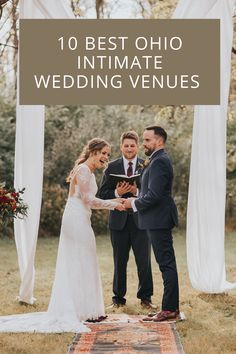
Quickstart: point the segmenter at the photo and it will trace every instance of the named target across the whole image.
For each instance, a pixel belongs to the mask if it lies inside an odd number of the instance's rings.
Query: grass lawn
[[[186,261],[185,238],[183,234],[179,233],[174,238],[180,282],[180,309],[185,313],[187,320],[176,325],[180,335],[186,354],[229,354],[236,353],[236,290],[231,291],[227,294],[211,295],[200,293],[194,290],[189,282]],[[19,275],[14,241],[9,239],[0,239],[0,314],[3,315],[47,310],[54,274],[58,239],[39,239],[36,258],[36,274],[35,295],[37,301],[35,306],[20,306],[16,300],[19,286]],[[0,354],[66,354],[67,348],[73,338],[73,334],[0,334]],[[103,284],[105,303],[106,307],[111,303],[113,266],[111,244],[108,236],[97,237],[97,246]],[[128,283],[127,304],[126,308],[116,310],[116,312],[126,312],[130,314],[145,314],[136,297],[137,285],[136,269],[133,257],[131,253],[128,270]],[[226,253],[227,277],[229,281],[236,281],[236,232],[226,235]],[[159,306],[162,294],[162,283],[157,265],[153,258],[154,291],[153,302]]]

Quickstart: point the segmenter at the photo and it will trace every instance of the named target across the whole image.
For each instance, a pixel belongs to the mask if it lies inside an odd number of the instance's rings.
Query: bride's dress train
[[[76,332],[86,332],[90,330],[81,322],[90,319],[105,315],[102,290],[96,251],[96,243],[90,220],[91,214],[91,208],[96,209],[113,209],[118,203],[108,200],[102,200],[95,197],[97,190],[95,178],[86,164],[79,165],[74,179],[74,183],[71,196],[68,198],[63,215],[54,282],[50,301],[47,312],[42,312],[14,315],[0,317],[0,332],[39,332],[43,333]]]

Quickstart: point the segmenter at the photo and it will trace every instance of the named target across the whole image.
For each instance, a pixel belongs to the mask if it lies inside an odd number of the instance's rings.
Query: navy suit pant
[[[162,310],[175,311],[179,309],[179,294],[178,277],[174,250],[171,229],[158,229],[154,230],[148,230],[147,233],[151,240],[152,246],[154,252],[155,258],[159,266],[159,268],[162,274],[164,289],[163,297],[162,302]]]
[[[139,281],[137,294],[137,298],[144,300],[150,300],[153,293],[153,283],[151,269],[151,263],[150,254],[151,244],[146,232],[137,228],[132,214],[127,216],[127,220],[125,226],[122,230],[111,230],[111,239],[113,250],[114,267],[113,290],[114,295],[112,299],[114,303],[125,304],[126,301],[125,296],[127,289],[127,264],[128,262],[130,249],[132,248],[136,262]]]

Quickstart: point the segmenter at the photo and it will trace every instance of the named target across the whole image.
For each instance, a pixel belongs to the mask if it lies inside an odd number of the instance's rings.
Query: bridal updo
[[[83,148],[82,152],[79,157],[75,162],[73,169],[70,172],[66,180],[68,182],[70,182],[74,175],[74,173],[78,166],[83,163],[88,159],[91,154],[95,154],[100,151],[105,147],[107,146],[110,147],[110,144],[106,141],[104,139],[98,138],[93,138],[92,140],[88,141],[87,145]]]

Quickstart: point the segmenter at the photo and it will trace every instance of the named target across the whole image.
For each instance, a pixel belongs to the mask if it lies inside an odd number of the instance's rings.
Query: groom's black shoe
[[[141,305],[142,307],[147,309],[156,310],[157,308],[158,307],[154,305],[151,300],[150,300],[145,299],[141,300]]]

